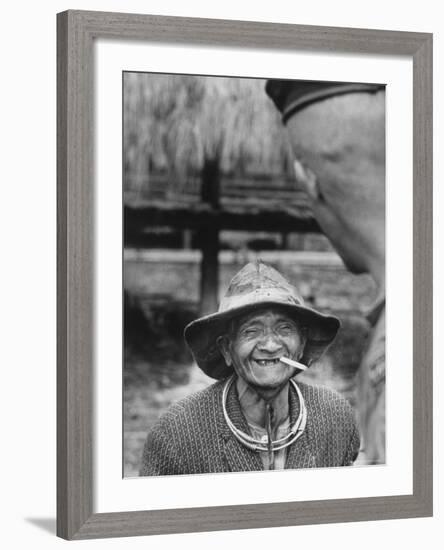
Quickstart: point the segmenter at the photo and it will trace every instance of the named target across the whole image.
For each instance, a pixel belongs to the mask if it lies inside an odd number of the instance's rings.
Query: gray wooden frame
[[[72,539],[238,529],[428,516],[432,515],[432,34],[421,33],[309,26],[80,11],[67,11],[57,15],[57,134],[57,166],[58,194],[57,241],[58,251],[57,274],[58,315],[57,330],[57,534],[63,538]],[[93,43],[96,38],[135,39],[154,42],[266,48],[396,55],[407,56],[413,60],[413,173],[414,177],[413,202],[414,291],[413,394],[413,494],[399,496],[160,510],[93,514],[93,302],[94,249],[93,120]]]

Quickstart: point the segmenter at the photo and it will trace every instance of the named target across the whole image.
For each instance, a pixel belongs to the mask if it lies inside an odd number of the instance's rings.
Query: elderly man
[[[344,466],[351,465],[358,454],[360,442],[353,411],[347,402],[332,390],[295,382],[294,377],[320,357],[334,339],[340,324],[335,317],[324,315],[305,305],[297,289],[273,268],[261,262],[248,264],[234,276],[217,312],[194,321],[185,328],[185,338],[199,367],[208,375],[218,380],[215,384],[173,405],[160,419],[147,436],[140,475],[159,475]]]
[[[359,414],[364,443],[366,462],[378,464],[385,462],[385,85],[365,83],[271,80],[266,84],[266,91],[282,114],[282,120],[287,127],[290,141],[295,157],[295,171],[298,182],[306,189],[314,215],[349,269],[355,273],[369,273],[374,279],[377,289],[377,296],[367,316],[372,329],[369,345],[359,372]]]

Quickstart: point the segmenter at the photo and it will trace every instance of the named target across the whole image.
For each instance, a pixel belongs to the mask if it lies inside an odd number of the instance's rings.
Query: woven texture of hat
[[[253,263],[248,264],[234,276],[226,293],[221,302],[219,310],[221,312],[255,302],[272,301],[283,303],[303,305],[303,301],[302,297],[296,288],[287,281],[278,271],[264,263],[258,261]]]

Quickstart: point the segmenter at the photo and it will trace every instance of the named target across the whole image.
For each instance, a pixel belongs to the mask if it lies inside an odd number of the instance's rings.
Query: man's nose
[[[270,332],[265,333],[260,341],[258,345],[260,349],[268,352],[273,353],[281,349],[282,345],[279,339],[276,334],[275,335],[272,331],[268,331]]]

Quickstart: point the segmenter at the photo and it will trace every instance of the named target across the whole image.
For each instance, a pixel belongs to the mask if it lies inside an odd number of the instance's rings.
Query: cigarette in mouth
[[[295,367],[301,370],[307,370],[308,367],[304,365],[303,364],[283,356],[283,357],[280,358],[280,361],[290,366]]]

